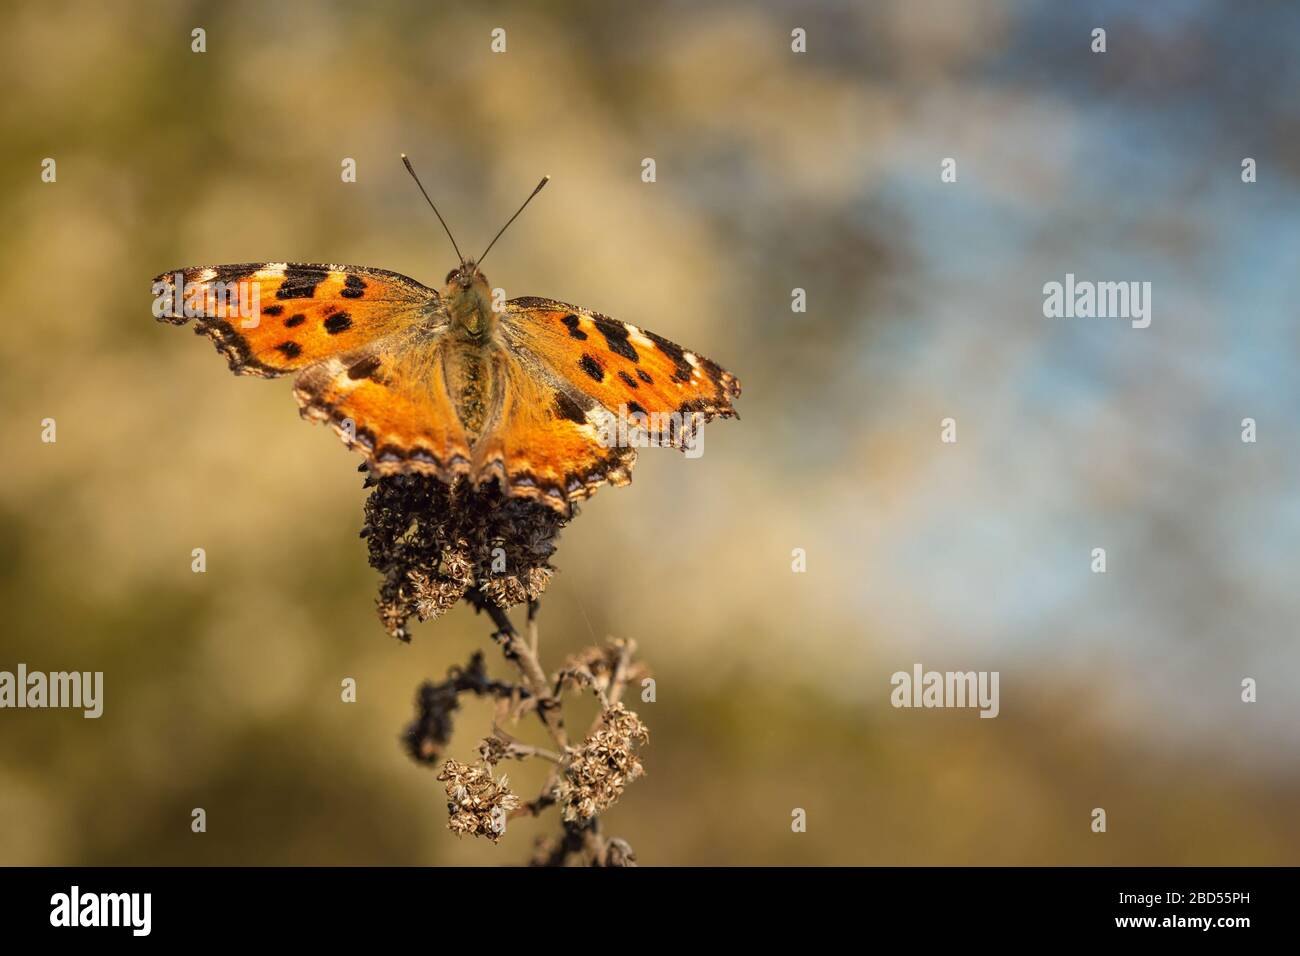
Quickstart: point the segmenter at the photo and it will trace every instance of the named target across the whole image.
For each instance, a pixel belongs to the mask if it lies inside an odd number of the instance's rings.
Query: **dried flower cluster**
[[[446,781],[449,817],[448,828],[459,835],[485,836],[495,844],[505,832],[508,814],[519,806],[519,798],[509,790],[507,778],[494,779],[490,764],[470,765],[448,758],[437,780]]]
[[[365,505],[365,523],[360,534],[368,541],[370,565],[383,574],[378,603],[379,616],[389,634],[407,641],[406,623],[412,615],[422,621],[439,617],[472,589],[502,609],[536,599],[544,590],[554,570],[548,562],[555,549],[555,538],[570,518],[536,501],[503,495],[494,482],[477,488],[462,480],[450,486],[433,477],[406,475],[378,477],[367,473],[365,486],[373,490]]]
[[[636,753],[637,748],[648,741],[648,731],[635,713],[627,710],[622,703],[616,703],[603,711],[596,725],[581,747],[573,751],[566,762],[559,793],[563,806],[563,819],[568,822],[586,822],[611,806],[621,797],[626,786],[645,773]]]
[[[565,684],[576,688],[589,687],[595,691],[604,704],[608,704],[611,690],[639,680],[648,672],[642,664],[632,662],[636,644],[630,640],[616,639],[608,642],[603,646],[593,646],[567,658],[564,666],[559,675],[559,680]]]
[[[502,495],[494,484],[477,489],[462,481],[450,486],[422,476],[367,477],[364,536],[368,542],[370,564],[383,574],[378,605],[386,630],[405,641],[409,617],[436,618],[462,599],[493,621],[493,639],[519,674],[515,682],[490,678],[481,653],[475,653],[464,668],[451,667],[445,681],[424,683],[418,690],[416,716],[402,737],[411,758],[424,765],[443,764],[437,779],[446,783],[449,829],[458,835],[480,836],[497,843],[512,817],[536,816],[556,804],[562,808],[563,835],[539,846],[532,862],[538,865],[633,866],[636,858],[625,841],[602,835],[599,818],[644,771],[636,751],[649,740],[645,725],[620,702],[628,683],[645,675],[645,668],[634,661],[635,643],[615,640],[569,657],[560,671],[548,675],[538,656],[537,599],[549,581],[556,536],[570,518],[536,502]],[[445,758],[463,693],[495,700],[493,731],[481,740],[474,763]],[[495,773],[502,761],[532,759],[546,760],[551,768],[538,796],[524,804]],[[561,702],[566,691],[592,692],[600,702],[601,714],[579,745],[570,745]],[[534,714],[554,745],[548,748],[522,743],[503,728]],[[505,612],[510,606],[527,602],[527,633],[521,635]]]
[[[438,778],[447,782],[449,829],[460,835],[484,836],[495,843],[504,833],[509,819],[523,815],[536,816],[552,806],[561,805],[564,833],[559,839],[540,841],[533,858],[534,865],[634,866],[636,857],[627,842],[601,834],[598,815],[619,800],[627,785],[645,773],[636,751],[648,741],[648,730],[636,715],[619,701],[629,681],[646,673],[644,666],[634,661],[635,642],[615,640],[572,656],[554,677],[546,677],[536,656],[534,620],[530,613],[530,641],[522,640],[505,614],[471,590],[467,599],[492,617],[498,628],[494,635],[521,673],[519,684],[488,678],[481,653],[475,652],[466,668],[452,667],[444,681],[423,683],[417,695],[417,714],[403,737],[409,754],[421,764],[438,764],[449,742],[461,694],[491,697],[497,701],[493,730],[478,746],[479,759],[471,765],[448,758]],[[560,696],[566,688],[592,690],[601,702],[601,713],[580,745],[569,746],[560,710]],[[494,779],[495,768],[506,760],[544,759],[553,765],[538,797],[524,804],[508,789],[506,778]],[[527,714],[535,714],[556,745],[553,750],[521,743],[499,726],[503,723],[516,723]]]

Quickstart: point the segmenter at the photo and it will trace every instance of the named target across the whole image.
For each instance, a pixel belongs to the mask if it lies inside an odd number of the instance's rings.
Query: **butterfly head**
[[[448,296],[453,288],[463,290],[467,290],[478,284],[486,286],[487,280],[473,260],[466,260],[458,267],[449,272],[445,279]]]
[[[494,325],[495,313],[492,307],[491,291],[486,279],[473,260],[467,260],[448,274],[442,296],[447,309],[453,320],[471,337],[480,338],[489,335]]]
[[[464,257],[445,221],[420,181],[406,155],[402,154],[402,161],[445,230],[460,261],[460,266],[448,274],[442,297],[454,322],[473,339],[481,340],[491,335],[495,324],[495,312],[492,306],[490,289],[475,260]],[[481,262],[506,230],[549,181],[549,176],[545,176],[515,213],[498,232],[477,260]]]

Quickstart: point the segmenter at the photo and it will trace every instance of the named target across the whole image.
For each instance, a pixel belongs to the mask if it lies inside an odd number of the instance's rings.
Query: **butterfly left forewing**
[[[155,314],[160,320],[183,325],[193,317],[197,332],[210,337],[236,373],[271,377],[299,370],[391,334],[439,309],[438,293],[400,274],[366,267],[305,263],[245,263],[228,265],[193,267],[158,276],[154,281]]]

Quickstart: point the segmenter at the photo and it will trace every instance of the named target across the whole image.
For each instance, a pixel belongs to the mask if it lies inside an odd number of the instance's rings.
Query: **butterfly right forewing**
[[[502,322],[504,335],[511,346],[537,356],[557,376],[614,414],[624,407],[631,413],[695,415],[706,421],[716,417],[735,417],[732,401],[741,394],[741,383],[721,366],[654,333],[586,309],[553,300],[531,297],[509,300]]]

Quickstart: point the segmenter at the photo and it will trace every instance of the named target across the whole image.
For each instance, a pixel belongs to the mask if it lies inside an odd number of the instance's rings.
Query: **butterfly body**
[[[305,418],[327,422],[382,475],[419,472],[446,480],[497,481],[508,494],[534,498],[564,512],[604,484],[627,484],[637,450],[609,441],[603,426],[612,415],[731,417],[741,383],[719,366],[650,332],[556,300],[528,297],[511,300],[495,310],[488,281],[472,261],[450,272],[441,293],[397,273],[365,267],[325,264],[253,263],[190,268],[156,277],[154,294],[173,308],[154,308],[159,319],[181,325],[193,317],[197,332],[210,337],[236,373],[267,377],[296,374],[294,392]],[[685,433],[679,426],[660,443],[684,447]]]
[[[448,274],[441,300],[451,322],[447,333],[448,339],[441,351],[444,376],[460,422],[472,444],[481,436],[490,408],[498,399],[500,368],[496,353],[500,346],[496,339],[497,318],[491,304],[491,293],[486,279],[471,261]]]

